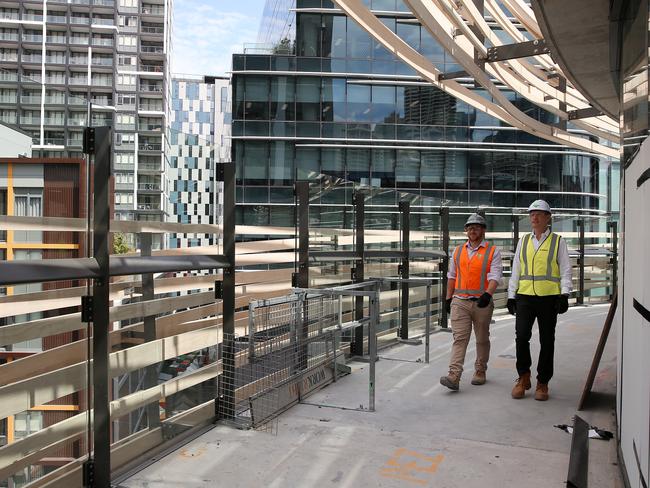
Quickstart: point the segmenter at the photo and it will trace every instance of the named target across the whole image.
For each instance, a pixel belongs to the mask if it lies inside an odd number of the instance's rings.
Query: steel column
[[[618,268],[618,241],[617,226],[617,222],[613,221],[609,222],[609,226],[611,234],[611,246],[612,256],[610,259],[610,264],[612,268],[612,284],[610,296],[612,301],[617,290]]]
[[[109,383],[109,356],[110,348],[108,336],[109,332],[109,251],[110,191],[112,131],[110,127],[96,127],[94,131],[95,145],[93,203],[93,254],[99,266],[99,277],[93,280],[94,315],[93,326],[93,375],[92,379],[93,395],[93,457],[92,461],[93,479],[91,486],[98,488],[109,488],[111,479],[110,462],[111,455],[110,451],[111,439]]]
[[[449,207],[440,207],[440,214],[441,217],[440,222],[442,238],[442,250],[446,256],[441,260],[440,267],[440,274],[442,294],[439,298],[440,316],[440,327],[447,329],[448,327],[448,318],[445,303],[447,292],[447,275],[449,264],[449,244],[450,240],[449,231]]]
[[[298,259],[298,273],[296,281],[296,286],[300,288],[309,288],[309,181],[298,181],[295,184],[298,207],[298,242],[299,246]],[[308,346],[306,342],[308,335],[308,317],[309,319],[306,300],[303,305],[302,316],[302,320],[297,331],[298,366],[299,370],[304,370],[307,366],[307,358]]]
[[[399,206],[401,221],[401,226],[402,240],[401,245],[402,251],[401,270],[400,275],[402,279],[409,279],[409,266],[410,262],[409,258],[410,246],[410,202],[406,201],[401,201]],[[401,282],[400,325],[400,331],[399,335],[400,339],[409,339],[409,283],[405,281]]]
[[[142,297],[144,301],[154,300],[154,279],[152,273],[142,274]],[[149,430],[160,425],[159,403],[155,401],[146,406],[147,419]],[[144,319],[144,342],[150,342],[156,340],[156,329],[155,316],[146,316]],[[157,365],[151,365],[145,369],[145,379],[144,386],[146,390],[157,385]],[[152,233],[141,233],[140,238],[141,256],[151,256],[152,246]]]
[[[425,363],[429,364],[430,342],[430,336],[431,314],[431,282],[426,286],[426,290],[425,325]]]
[[[585,223],[583,219],[577,221],[579,229],[579,274],[579,292],[577,298],[577,304],[583,304],[585,295],[585,274],[584,276],[585,268],[585,234],[584,229]]]
[[[365,258],[364,253],[365,241],[364,237],[365,207],[365,195],[361,192],[357,191],[354,195],[355,217],[355,233],[356,239],[355,246],[356,254],[359,259],[354,263],[354,277],[353,282],[358,283],[363,282],[365,278],[364,261]],[[363,326],[359,326],[354,329],[354,334],[353,341],[351,345],[351,354],[361,356],[363,355]],[[359,320],[363,318],[364,296],[357,296],[355,299],[355,320]]]
[[[234,380],[235,368],[235,328],[234,324],[235,306],[235,170],[234,163],[222,163],[223,177],[223,253],[228,261],[229,265],[223,268],[223,294],[222,305],[223,327],[223,349],[222,353],[223,367],[220,396],[222,400],[220,412],[216,412],[220,418],[230,419],[234,418],[235,386]]]

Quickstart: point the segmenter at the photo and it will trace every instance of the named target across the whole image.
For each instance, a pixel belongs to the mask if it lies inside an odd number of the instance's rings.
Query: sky
[[[243,53],[243,43],[255,43],[262,15],[265,0],[173,0],[173,49],[172,72],[176,74],[223,75],[231,69],[232,53]]]

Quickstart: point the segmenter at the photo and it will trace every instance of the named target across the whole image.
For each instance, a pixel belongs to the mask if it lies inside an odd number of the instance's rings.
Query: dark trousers
[[[540,350],[537,368],[537,380],[541,383],[548,383],[553,375],[554,347],[555,331],[557,320],[557,307],[558,296],[534,296],[517,294],[516,299],[516,365],[519,375],[528,372],[532,364],[530,349],[530,343],[533,325],[537,318],[540,342]]]

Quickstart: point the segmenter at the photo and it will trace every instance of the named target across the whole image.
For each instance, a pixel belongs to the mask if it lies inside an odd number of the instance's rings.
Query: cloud
[[[181,74],[222,75],[231,70],[233,52],[243,52],[243,43],[255,43],[259,24],[259,15],[238,11],[226,4],[230,2],[208,0],[175,0],[173,17],[172,62],[172,72]],[[240,0],[245,3],[250,0]]]

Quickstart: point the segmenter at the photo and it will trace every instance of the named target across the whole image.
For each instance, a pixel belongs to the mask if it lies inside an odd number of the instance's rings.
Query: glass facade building
[[[293,201],[292,184],[295,179],[307,179],[323,174],[378,187],[416,194],[466,213],[483,206],[488,213],[519,213],[537,198],[543,198],[565,215],[599,216],[588,225],[596,231],[618,210],[619,161],[551,143],[509,126],[428,84],[327,0],[298,0],[292,10],[287,9],[285,22],[279,22],[277,9],[271,10],[276,23],[295,26],[295,38],[264,39],[273,45],[267,54],[233,56],[233,159],[237,165],[239,222],[260,225],[293,225],[291,205]],[[417,22],[400,0],[365,1],[386,25],[445,72],[459,71],[459,66]],[[547,124],[559,122],[556,116],[534,105],[504,86],[501,90],[523,112]],[[574,219],[556,219],[564,230],[572,230]],[[569,130],[586,138],[593,137],[569,124]],[[459,82],[474,88],[474,80],[459,78]],[[261,23],[267,34],[269,22]]]

